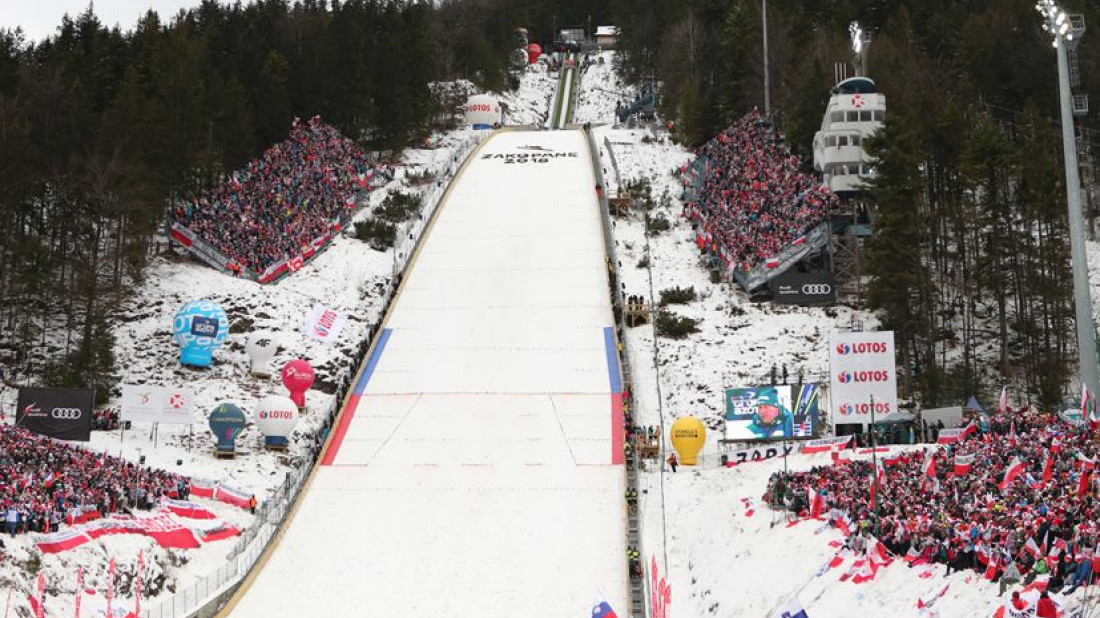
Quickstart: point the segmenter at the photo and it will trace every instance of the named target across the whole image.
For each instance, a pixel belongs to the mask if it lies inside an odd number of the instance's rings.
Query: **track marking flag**
[[[1089,422],[1091,426],[1093,423],[1093,418],[1096,411],[1096,404],[1095,397],[1090,391],[1086,383],[1082,382],[1081,411],[1081,415],[1082,421]]]
[[[775,614],[774,618],[809,618],[808,614],[803,608],[796,597],[788,601],[786,605]]]

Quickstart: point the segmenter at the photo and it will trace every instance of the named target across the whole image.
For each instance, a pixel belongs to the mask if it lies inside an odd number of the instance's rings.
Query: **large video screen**
[[[731,440],[776,440],[816,436],[819,425],[820,386],[816,384],[804,384],[726,389],[725,438]]]

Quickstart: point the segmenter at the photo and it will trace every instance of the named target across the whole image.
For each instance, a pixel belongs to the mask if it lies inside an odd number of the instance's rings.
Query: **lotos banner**
[[[123,384],[122,389],[122,397],[120,418],[125,421],[154,423],[189,424],[193,421],[193,407],[194,395],[192,389],[160,386]]]
[[[830,367],[831,381],[830,404],[834,424],[866,424],[872,421],[872,400],[874,407],[873,414],[884,415],[898,411],[894,338],[893,331],[877,331],[873,332],[833,332],[830,337]]]
[[[348,319],[346,314],[330,308],[318,303],[306,314],[302,329],[305,336],[324,343],[334,343],[338,338]]]
[[[25,428],[36,433],[61,440],[82,441],[89,441],[93,422],[94,391],[89,389],[24,387],[19,389],[16,419],[16,426]]]

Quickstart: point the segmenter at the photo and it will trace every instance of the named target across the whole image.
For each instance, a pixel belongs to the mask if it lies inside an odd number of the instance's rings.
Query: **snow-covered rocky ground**
[[[506,125],[541,126],[547,119],[557,81],[557,72],[548,72],[546,62],[540,62],[527,68],[521,79],[519,87],[515,91],[506,93],[500,97],[507,104]]]
[[[633,91],[621,84],[612,68],[612,54],[606,52],[582,75],[575,121],[594,124],[610,196],[617,195],[617,177],[606,145],[610,144],[624,184],[642,178],[650,181],[657,206],[650,216],[665,215],[672,228],[650,238],[647,252],[643,218],[639,211],[614,219],[614,236],[625,293],[659,298],[661,289],[694,286],[698,301],[669,307],[678,314],[702,320],[697,333],[680,340],[655,338],[650,324],[628,329],[625,337],[634,375],[637,423],[667,426],[681,415],[720,416],[725,387],[761,385],[773,366],[787,367],[792,379],[802,367],[807,380],[827,379],[829,333],[861,320],[864,330],[878,325],[873,315],[841,306],[827,309],[790,307],[750,302],[738,286],[711,282],[701,262],[689,223],[680,216],[680,180],[672,172],[692,156],[660,129],[615,127],[614,102],[633,98]],[[819,570],[836,555],[840,532],[812,521],[788,527],[781,514],[770,511],[761,499],[771,474],[784,468],[782,458],[728,468],[719,466],[718,432],[710,432],[699,467],[682,467],[674,474],[651,464],[640,476],[643,537],[642,557],[647,566],[653,556],[671,588],[671,617],[771,618],[787,600],[796,596],[812,618],[918,616],[917,601],[950,586],[936,606],[942,618],[990,616],[1000,604],[996,586],[970,573],[944,577],[944,566],[910,568],[897,560],[868,583],[840,582],[853,563],[853,558],[819,575]],[[828,455],[791,455],[787,464],[795,470],[830,464]]]

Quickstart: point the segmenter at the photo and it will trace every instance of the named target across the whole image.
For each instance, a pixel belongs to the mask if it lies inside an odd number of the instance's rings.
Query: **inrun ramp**
[[[233,609],[234,617],[313,616],[387,616],[446,618],[562,618],[587,616],[596,602],[607,599],[621,614],[627,612],[624,488],[621,391],[604,247],[592,164],[584,133],[506,131],[495,134],[478,150],[454,182],[411,268],[315,475],[286,534]]]

